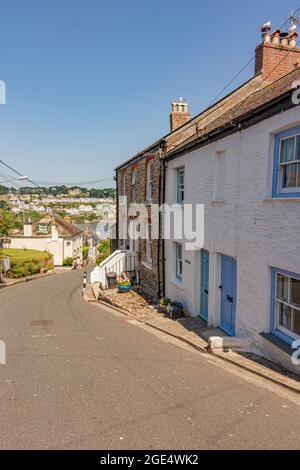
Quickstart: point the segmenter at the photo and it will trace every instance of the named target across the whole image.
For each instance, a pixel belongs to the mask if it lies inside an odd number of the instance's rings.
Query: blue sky
[[[0,79],[5,81],[7,86],[7,104],[0,107],[0,158],[35,180],[59,182],[85,181],[112,177],[115,166],[169,131],[170,102],[182,96],[189,101],[191,114],[199,113],[234,75],[251,57],[260,38],[259,25],[270,19],[274,26],[281,25],[292,10],[298,7],[297,1],[252,0],[248,7],[242,1],[156,0],[147,1],[141,0],[1,0],[0,48]],[[236,82],[235,87],[253,74],[253,62]]]

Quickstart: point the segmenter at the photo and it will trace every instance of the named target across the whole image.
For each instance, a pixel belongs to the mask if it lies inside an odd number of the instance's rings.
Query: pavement
[[[252,352],[246,352],[236,349],[228,348],[216,349],[211,347],[210,338],[221,338],[228,339],[230,345],[230,339],[220,328],[210,327],[198,317],[173,320],[146,302],[140,303],[140,296],[132,291],[132,299],[129,294],[118,294],[117,291],[101,290],[97,284],[89,284],[84,291],[84,299],[88,302],[93,302],[97,301],[102,305],[107,305],[125,315],[133,317],[143,324],[156,329],[182,341],[201,352],[209,352],[217,357],[249,372],[257,375],[286,388],[300,394],[300,377],[295,375],[294,373]],[[241,338],[237,343],[241,345]]]
[[[5,278],[1,279],[0,285],[0,289],[6,288],[8,287],[12,287],[16,285],[41,279],[42,278],[50,276],[56,274],[54,273],[56,272],[52,271],[51,272],[39,274],[34,275],[20,278]]]
[[[300,402],[299,395],[251,374],[217,358],[196,350],[181,341],[101,305],[85,302],[82,296],[82,272],[78,271],[41,279],[37,282],[24,284],[0,291],[0,338],[7,345],[7,365],[0,367],[0,398],[1,420],[0,449],[181,449],[300,449]]]

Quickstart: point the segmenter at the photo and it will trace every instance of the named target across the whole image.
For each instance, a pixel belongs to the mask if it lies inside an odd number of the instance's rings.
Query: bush
[[[48,271],[52,271],[54,268],[54,262],[52,261],[48,261],[47,268]]]
[[[11,264],[11,269],[9,273],[8,272],[8,277],[18,278],[25,277],[36,274],[47,270],[48,265],[51,263],[53,264],[53,259],[50,253],[35,250],[23,249],[4,249],[0,251],[0,257],[5,256],[9,257]]]
[[[86,260],[88,258],[89,248],[87,245],[84,245],[82,249],[83,255],[83,259]]]
[[[64,259],[63,262],[63,266],[66,267],[72,267],[73,265],[74,259],[72,257],[68,257]]]
[[[108,239],[101,241],[99,247],[98,246],[99,255],[97,258],[96,262],[98,265],[100,264],[107,259],[110,255],[110,240]]]

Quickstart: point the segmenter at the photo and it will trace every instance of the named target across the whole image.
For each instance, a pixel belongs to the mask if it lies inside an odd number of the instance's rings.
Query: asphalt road
[[[0,367],[0,449],[251,449],[300,449],[300,407],[292,396],[245,375],[232,371],[227,367],[165,336],[100,307],[85,303],[81,295],[82,272],[76,272],[54,276],[0,291],[0,337],[7,345],[7,365]]]

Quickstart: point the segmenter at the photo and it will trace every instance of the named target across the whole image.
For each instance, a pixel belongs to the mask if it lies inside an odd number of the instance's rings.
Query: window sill
[[[212,200],[211,203],[214,204],[224,204],[225,202],[225,200],[223,199],[217,200],[219,199],[214,199],[216,200]]]
[[[276,201],[281,202],[300,202],[300,195],[298,196],[285,196],[279,195],[277,196],[271,197],[263,199],[263,202],[272,202]]]
[[[174,203],[175,205],[180,207],[183,208],[184,208],[185,203],[183,202],[179,202],[175,200]]]
[[[142,265],[148,269],[148,270],[152,270],[153,268],[153,264],[151,262],[147,261],[143,261],[142,264]]]
[[[178,288],[182,290],[184,290],[183,286],[182,281],[180,281],[175,278],[172,281],[173,284]]]
[[[295,350],[291,347],[292,346],[281,339],[276,335],[273,333],[260,333],[260,336],[264,338],[264,339],[268,341],[272,344],[280,349],[284,352],[289,355],[292,355]]]

